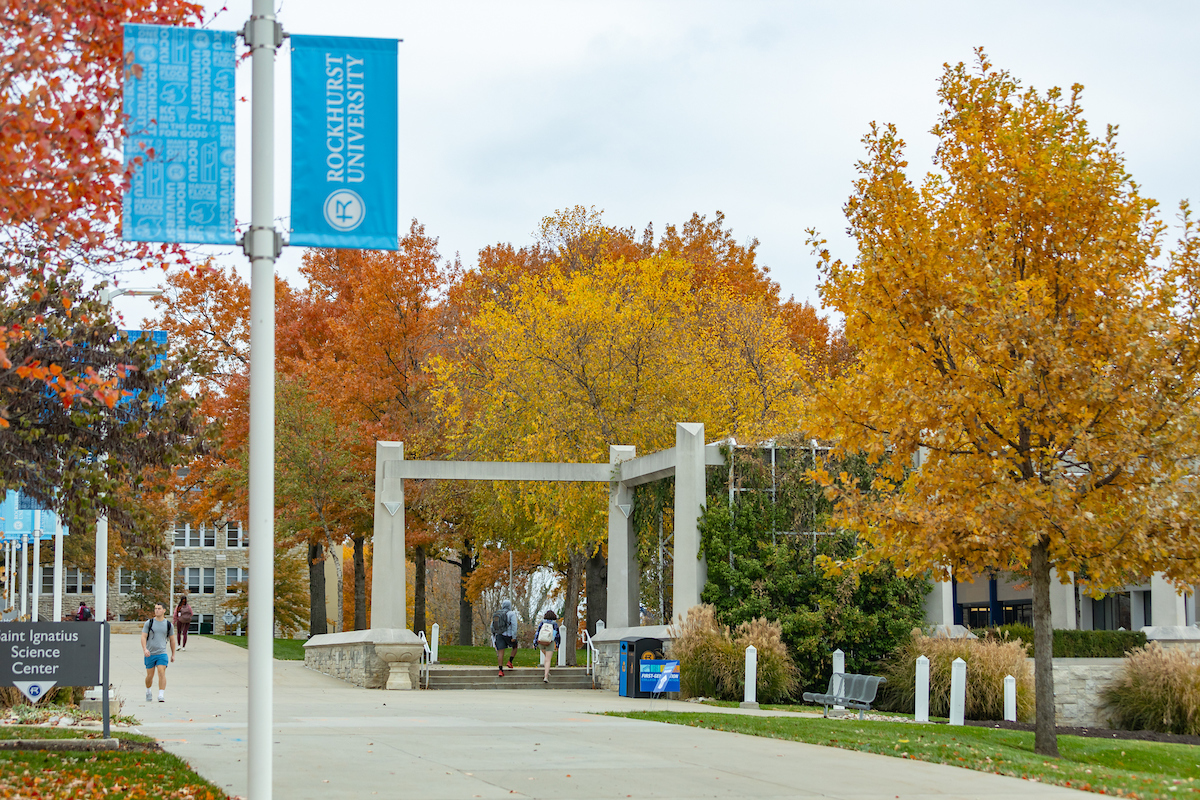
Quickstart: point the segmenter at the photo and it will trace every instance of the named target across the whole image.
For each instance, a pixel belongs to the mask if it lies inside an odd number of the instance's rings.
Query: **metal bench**
[[[823,693],[803,692],[803,699],[807,702],[823,704],[825,716],[828,716],[828,706],[840,706],[859,710],[859,719],[863,719],[863,710],[871,710],[871,703],[875,700],[879,685],[886,682],[885,678],[876,676],[839,673],[834,673],[831,677],[827,691]]]

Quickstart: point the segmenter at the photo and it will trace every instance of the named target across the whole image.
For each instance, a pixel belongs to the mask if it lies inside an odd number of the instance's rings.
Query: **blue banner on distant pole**
[[[123,196],[122,235],[124,240],[187,243],[234,244],[235,136],[235,32],[127,23],[124,27],[125,71],[123,109],[127,118],[123,152],[126,169],[131,171],[131,184]]]
[[[292,35],[292,171],[290,245],[316,247],[362,249],[398,249],[397,171],[398,167],[397,39],[385,39]]]

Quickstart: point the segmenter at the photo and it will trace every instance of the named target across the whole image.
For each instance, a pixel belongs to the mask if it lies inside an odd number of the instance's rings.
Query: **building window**
[[[203,570],[203,594],[215,594],[215,568],[205,567]]]
[[[40,591],[42,594],[49,595],[53,594],[54,589],[53,570],[48,568],[41,568],[41,587]]]
[[[183,570],[185,578],[186,591],[190,594],[199,594],[201,583],[201,568],[197,567],[190,567]]]
[[[232,595],[237,593],[237,584],[247,580],[248,568],[240,568],[226,567],[226,594]]]
[[[189,633],[204,634],[214,634],[214,614],[195,614],[188,628]]]
[[[187,546],[187,538],[189,525],[185,522],[176,522],[175,527],[175,532],[174,543],[175,547],[180,548]]]
[[[248,547],[248,538],[244,529],[240,522],[234,521],[226,523],[226,547],[231,548]]]
[[[212,548],[216,546],[217,531],[213,525],[202,523],[198,525],[185,522],[177,522],[175,528],[175,535],[174,539],[175,547]]]
[[[203,547],[211,548],[216,546],[216,528],[211,524],[205,525],[201,523],[200,530],[202,537]]]
[[[84,594],[93,593],[92,576],[76,567],[70,567],[65,569],[65,594]]]
[[[136,582],[134,578],[134,571],[122,567],[119,571],[119,594],[123,595],[127,595],[132,593],[136,587]]]

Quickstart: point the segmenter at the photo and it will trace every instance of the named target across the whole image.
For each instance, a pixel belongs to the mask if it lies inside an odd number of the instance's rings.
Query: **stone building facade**
[[[164,604],[176,604],[182,592],[187,592],[194,614],[190,629],[192,633],[235,633],[237,622],[227,627],[222,619],[225,599],[236,593],[236,584],[248,578],[248,541],[244,525],[237,521],[202,523],[180,520],[165,534],[174,575],[172,595],[163,598]],[[93,574],[74,565],[64,564],[62,613],[67,617],[74,618],[81,600],[94,610],[96,597]],[[133,570],[127,567],[111,567],[109,576],[107,603],[110,619],[114,621],[137,620],[141,618],[129,608],[128,597],[133,588]],[[53,559],[43,559],[37,575],[31,575],[30,582],[39,581],[39,618],[50,621],[53,607]]]

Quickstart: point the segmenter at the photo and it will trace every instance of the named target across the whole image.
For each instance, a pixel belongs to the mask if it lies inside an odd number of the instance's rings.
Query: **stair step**
[[[542,683],[543,671],[539,668],[520,668],[510,671],[502,678],[497,675],[497,669],[484,667],[440,668],[435,666],[429,671],[427,688],[445,690],[493,689],[593,689],[592,678],[579,668],[552,668],[549,683]]]

